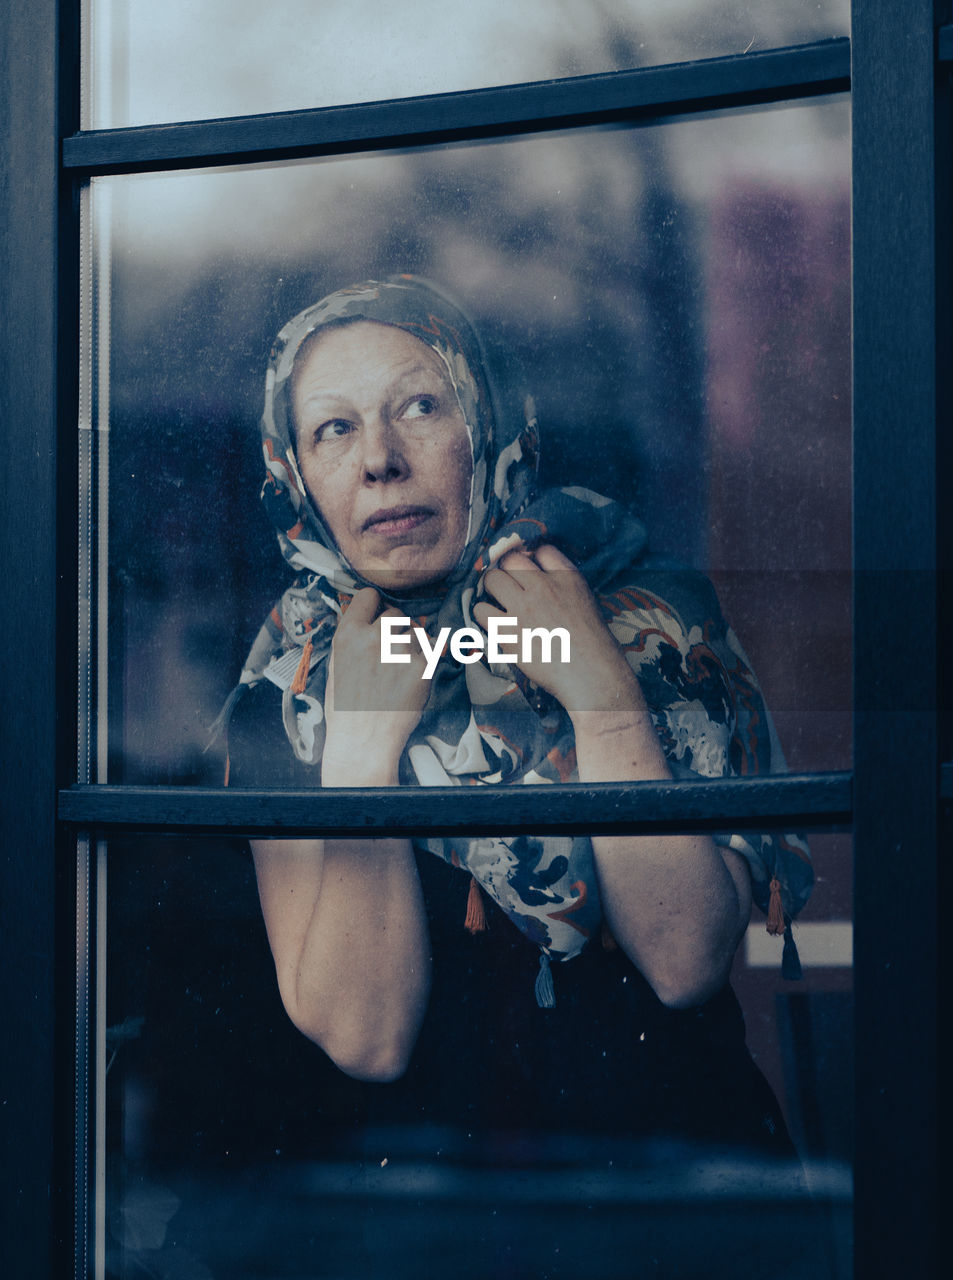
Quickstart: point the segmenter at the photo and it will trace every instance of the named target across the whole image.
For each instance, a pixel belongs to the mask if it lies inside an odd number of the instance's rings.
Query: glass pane
[[[223,782],[223,738],[209,751],[210,727],[235,686],[263,621],[292,580],[257,494],[264,474],[258,428],[268,353],[277,331],[295,314],[342,285],[406,270],[428,277],[461,299],[483,335],[507,423],[532,391],[541,439],[541,486],[583,486],[617,501],[649,529],[649,551],[632,549],[631,562],[672,572],[686,565],[708,573],[760,680],[791,768],[842,768],[850,764],[849,582],[850,466],[847,104],[831,102],[651,128],[605,130],[404,154],[199,174],[123,177],[93,182],[96,406],[100,451],[99,561],[108,560],[108,615],[100,633],[99,670],[108,674],[108,718],[99,699],[99,752],[114,782]],[[246,770],[236,781],[293,782],[294,776]],[[706,629],[694,595],[682,621]],[[293,766],[277,709],[269,721]],[[303,655],[303,637],[288,648],[293,668]],[[683,727],[671,725],[673,758]],[[595,537],[595,516],[578,533]]]
[[[775,0],[768,6],[753,0],[626,0],[523,0],[518,6],[501,0],[448,4],[446,0],[406,0],[396,5],[370,0],[278,0],[266,7],[254,0],[172,0],[158,7],[143,0],[91,0],[88,128],[112,127],[326,106],[533,81],[758,50],[848,34],[849,0]]]
[[[247,850],[227,842],[141,840],[110,845],[105,902],[106,1005],[99,1034],[96,1180],[100,1249],[96,1274],[131,1280],[140,1276],[261,1278],[465,1276],[642,1277],[710,1276],[733,1280],[765,1275],[844,1280],[851,1276],[850,838],[817,835],[813,848],[821,880],[810,920],[797,931],[804,977],[796,984],[779,978],[781,942],[753,923],[733,973],[754,1060],[774,1091],[774,1099],[743,1048],[737,1008],[727,990],[700,1010],[663,1010],[624,956],[593,941],[582,956],[554,967],[555,1007],[541,1010],[534,997],[537,950],[491,907],[486,932],[466,932],[467,875],[422,853],[419,862],[430,914],[435,979],[427,1017],[406,1075],[392,1083],[363,1083],[343,1073],[290,1022],[281,1004]],[[797,1141],[802,1165],[792,1162],[786,1128]]]

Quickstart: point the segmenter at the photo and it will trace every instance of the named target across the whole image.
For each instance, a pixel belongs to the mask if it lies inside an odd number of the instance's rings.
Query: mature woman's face
[[[344,557],[368,581],[394,591],[438,582],[456,567],[466,543],[473,458],[469,434],[445,365],[431,347],[400,328],[373,321],[358,321],[321,332],[299,356],[293,379],[292,404],[299,469],[309,492]]]

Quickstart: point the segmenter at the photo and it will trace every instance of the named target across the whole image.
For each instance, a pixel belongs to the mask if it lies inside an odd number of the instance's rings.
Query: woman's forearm
[[[391,1080],[405,1071],[425,1012],[430,984],[429,940],[419,879],[411,844],[405,839],[347,841],[257,841],[252,844],[261,899],[283,1002],[291,1020],[347,1073],[367,1080]]]
[[[426,1010],[430,983],[430,946],[422,893],[412,847],[406,839],[356,839],[327,841],[253,842],[259,892],[284,1006],[295,1024],[326,1051],[342,1070],[360,1079],[386,1080],[397,1078],[406,1068]],[[400,755],[423,710],[429,689],[421,679],[425,659],[417,649],[390,675],[380,667],[380,595],[367,587],[356,593],[336,632],[327,677],[325,712],[326,735],[321,763],[322,788],[397,786]]]
[[[699,1003],[714,994],[727,978],[732,959],[749,919],[751,895],[749,874],[741,857],[720,848],[706,835],[636,837],[594,837],[592,843],[607,922],[616,939],[665,1003],[678,1008]],[[580,781],[662,780],[672,777],[640,691],[636,689],[612,710],[582,711],[573,716]]]
[[[572,661],[560,664],[529,654],[518,662],[523,673],[561,702],[573,722],[579,778],[583,781],[663,780],[671,776],[638,681],[581,574],[561,552],[545,543],[533,552],[511,550],[486,575],[484,586],[496,605],[481,601],[474,608],[474,616],[485,628],[494,616],[510,616],[533,628],[564,627],[572,636]],[[730,851],[719,851],[708,836],[598,837],[593,839],[596,869],[608,922],[618,941],[664,1002],[676,1006],[700,1003],[724,983],[750,911],[750,882],[744,862]]]

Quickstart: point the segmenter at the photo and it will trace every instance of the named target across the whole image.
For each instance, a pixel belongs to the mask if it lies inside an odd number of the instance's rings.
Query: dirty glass
[[[844,768],[850,763],[849,581],[850,465],[847,106],[835,101],[657,128],[611,129],[412,153],[203,173],[94,179],[90,220],[96,351],[94,408],[99,467],[94,489],[100,581],[96,656],[101,695],[95,715],[103,781],[222,784],[225,771],[223,740],[213,732],[259,629],[292,578],[257,495],[264,476],[258,425],[269,349],[279,329],[300,310],[343,285],[404,271],[424,275],[460,299],[483,336],[503,402],[520,413],[528,391],[538,420],[541,485],[579,485],[619,501],[643,522],[658,562],[704,570],[758,677],[791,769]]]
[[[101,942],[106,979],[95,1075],[102,1100],[95,1146],[99,1270],[117,1280],[294,1277],[514,1276],[591,1277],[785,1276],[813,1280],[848,1280],[850,1266],[852,1041],[849,897],[831,887],[850,861],[849,837],[817,835],[812,843],[820,884],[797,934],[804,977],[795,983],[780,977],[781,942],[753,920],[732,976],[746,1019],[748,1048],[777,1100],[757,1098],[775,1130],[762,1150],[726,1140],[762,1083],[738,1064],[746,1093],[742,1099],[723,1083],[707,1136],[698,1120],[699,1100],[710,1099],[722,1048],[702,1062],[684,1056],[700,1017],[692,1010],[664,1019],[646,1001],[634,970],[594,940],[587,954],[554,968],[555,1009],[539,1009],[533,998],[534,952],[498,914],[479,936],[465,931],[466,874],[440,863],[421,868],[431,899],[435,975],[429,1015],[406,1077],[396,1083],[366,1084],[347,1076],[293,1026],[281,1005],[247,849],[232,841],[145,839],[110,844]],[[605,1017],[612,1008],[626,1020],[632,1053],[668,1059],[671,1089],[660,1097],[637,1063],[622,1099],[603,1058],[620,1048],[620,1037]],[[734,1026],[731,999],[717,1001],[719,1026]],[[800,1166],[786,1156],[782,1125],[797,1143]],[[580,1083],[596,1079],[599,1096],[580,1098]],[[645,1090],[657,1111],[646,1121]]]
[[[95,781],[224,785],[229,761],[213,726],[289,573],[257,494],[264,474],[258,428],[269,348],[282,324],[332,289],[401,271],[424,275],[459,297],[483,335],[503,402],[535,402],[543,486],[582,486],[614,499],[644,523],[660,567],[708,574],[758,676],[790,768],[849,767],[849,328],[847,103],[834,100],[735,116],[340,160],[93,180],[87,216],[88,382],[83,559],[93,586],[85,683]],[[477,929],[466,872],[422,849],[418,856],[435,971],[426,1020],[403,1076],[391,1083],[362,1083],[334,1066],[283,1009],[247,846],[240,841],[149,837],[114,842],[96,858],[92,1181],[94,1250],[103,1276],[396,1277],[430,1271],[464,1276],[701,1275],[850,1276],[851,842],[845,835],[811,836],[818,886],[794,929],[803,980],[784,979],[784,945],[756,909],[732,970],[754,1060],[777,1101],[751,1072],[732,996],[667,1016],[612,939],[595,930],[580,956],[553,966],[551,1008],[535,943],[489,903]],[[623,1074],[645,1058],[650,1088],[620,1089]],[[286,748],[277,714],[267,730],[280,749]],[[753,1115],[758,1142],[738,1138]]]
[[[408,0],[396,5],[371,0],[280,0],[265,6],[257,0],[172,0],[158,7],[143,0],[89,0],[86,128],[104,128],[327,106],[534,81],[761,50],[848,34],[849,0],[775,0],[769,5],[753,0],[641,0],[523,0],[518,6],[497,0],[464,3],[459,0]]]

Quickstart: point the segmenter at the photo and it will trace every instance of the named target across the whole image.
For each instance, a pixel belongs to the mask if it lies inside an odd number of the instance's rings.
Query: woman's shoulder
[[[728,629],[715,586],[703,572],[694,568],[655,557],[651,557],[617,574],[599,593],[601,600],[614,612],[654,613],[656,620],[671,619],[670,628],[687,632],[698,626],[709,638],[723,636]]]

